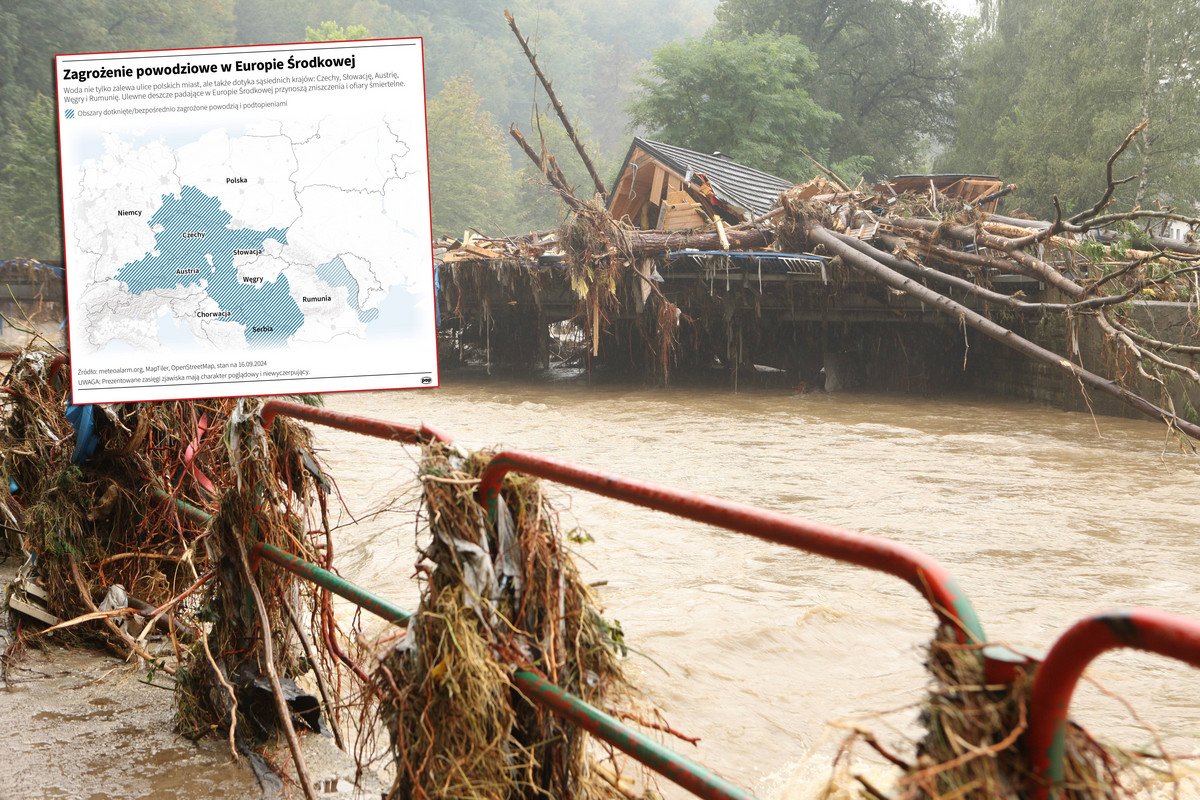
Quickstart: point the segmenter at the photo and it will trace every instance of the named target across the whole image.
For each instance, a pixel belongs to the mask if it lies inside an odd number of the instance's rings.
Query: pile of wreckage
[[[1150,123],[1142,122],[1118,145],[1105,166],[1105,189],[1092,207],[1046,221],[1000,216],[996,203],[1017,189],[994,176],[956,175],[903,176],[874,185],[852,187],[809,156],[820,175],[803,186],[740,164],[720,152],[709,154],[635,137],[610,193],[513,17],[505,15],[595,187],[591,199],[581,199],[543,143],[539,152],[512,126],[509,132],[571,213],[557,231],[514,237],[443,239],[435,245],[440,323],[461,356],[467,341],[485,353],[486,362],[550,365],[551,330],[573,329],[566,338],[582,345],[576,356],[591,369],[603,351],[616,363],[664,386],[680,368],[725,369],[737,384],[739,372],[766,364],[792,374],[801,390],[817,362],[829,360],[831,322],[870,331],[851,344],[879,364],[911,363],[910,347],[967,363],[971,331],[1060,374],[1086,396],[1109,397],[1127,410],[1150,416],[1193,439],[1200,439],[1200,219],[1169,208],[1114,210],[1114,164]],[[1105,376],[1081,365],[1081,339],[1095,340]],[[938,324],[872,328],[898,319],[924,322],[934,315]],[[902,327],[922,330],[916,337],[896,332]],[[1174,303],[1169,322],[1157,312]],[[1038,336],[1051,327],[1060,335]]]

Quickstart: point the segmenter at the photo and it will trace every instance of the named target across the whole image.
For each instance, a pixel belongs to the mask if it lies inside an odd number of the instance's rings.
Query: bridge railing
[[[944,566],[921,551],[895,542],[730,501],[627,478],[512,449],[495,454],[482,475],[477,497],[494,516],[498,510],[502,478],[510,472],[521,472],[605,496],[894,575],[920,591],[940,621],[952,627],[961,643],[986,644],[986,637],[973,607]],[[1062,781],[1067,711],[1076,683],[1089,662],[1107,650],[1126,647],[1162,654],[1200,667],[1200,621],[1148,608],[1101,614],[1078,622],[1060,637],[1034,673],[1025,750],[1035,777],[1032,795],[1036,800],[1054,798]],[[513,664],[513,681],[523,694],[610,744],[705,800],[753,800],[753,795],[546,680],[527,665]],[[452,441],[450,436],[434,426],[401,424],[273,399],[263,405],[259,418],[267,430],[279,414],[334,428],[408,444]],[[346,599],[390,622],[406,625],[412,613],[324,569],[264,542],[250,551],[255,563],[267,560]],[[161,492],[157,493],[198,522],[212,518],[208,512]],[[61,357],[55,360],[55,372],[66,360]],[[12,358],[14,354],[0,352],[0,358]]]
[[[1037,778],[1031,797],[1035,800],[1046,800],[1058,796],[1064,777],[1069,704],[1078,681],[1087,665],[1099,655],[1115,649],[1130,648],[1163,655],[1200,668],[1200,621],[1154,609],[1134,608],[1102,613],[1078,621],[1058,638],[1034,673],[1029,702],[1029,727],[1026,735],[1025,748],[1033,773]]]
[[[638,505],[895,575],[910,583],[926,598],[938,619],[952,627],[961,642],[982,644],[986,639],[973,607],[945,568],[921,551],[896,542],[716,498],[626,478],[520,451],[505,451],[494,455],[483,473],[477,496],[493,516],[497,513],[502,479],[508,472],[521,472]],[[750,800],[753,795],[546,680],[526,665],[514,665],[513,682],[524,695],[609,743],[704,800]],[[259,414],[265,429],[280,415],[407,444],[452,441],[449,435],[434,427],[399,424],[280,400],[269,400]],[[266,543],[253,547],[252,558],[268,560],[394,623],[405,624],[411,613],[342,578]],[[193,515],[206,513],[175,499],[185,513]]]
[[[524,473],[608,497],[894,575],[920,591],[940,621],[952,627],[960,643],[983,644],[987,641],[977,614],[955,580],[940,563],[915,548],[892,541],[722,499],[627,478],[518,450],[496,452],[482,474],[477,497],[494,519],[498,511],[502,478],[511,471]],[[1010,660],[1035,669],[1025,749],[1035,780],[1031,789],[1034,800],[1049,800],[1057,795],[1064,774],[1067,710],[1074,687],[1088,662],[1109,649],[1130,647],[1162,654],[1200,667],[1200,621],[1149,609],[1106,613],[1081,621],[1064,633],[1040,665],[997,645],[982,648],[989,670]],[[523,693],[615,746],[702,798],[746,798],[752,796],[701,766],[665,748],[526,669],[516,669],[513,678]],[[433,426],[407,426],[273,399],[263,406],[262,417],[266,427],[279,413],[323,425],[411,444],[452,439]],[[258,545],[255,552],[371,610],[378,598],[316,567],[266,545]],[[396,622],[408,613],[394,608],[379,614]]]

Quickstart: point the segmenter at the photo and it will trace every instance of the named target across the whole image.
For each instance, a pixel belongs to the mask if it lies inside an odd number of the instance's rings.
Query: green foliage
[[[476,227],[494,231],[510,231],[514,224],[514,203],[518,179],[505,148],[504,133],[494,125],[489,114],[482,110],[482,102],[468,77],[448,80],[442,90],[427,102],[433,227],[435,235],[446,234],[459,238],[467,228]]]
[[[623,657],[628,657],[629,650],[621,623],[615,619],[610,622],[597,613],[591,612],[591,620],[601,634],[603,641],[611,652],[618,653]]]
[[[1128,239],[1132,247],[1144,250],[1152,249],[1151,237],[1148,232],[1131,220],[1124,220],[1117,224],[1118,230],[1123,238]]]
[[[1200,411],[1198,411],[1189,398],[1185,398],[1185,407],[1183,416],[1186,420],[1195,424],[1200,424]]]
[[[1137,4],[1108,0],[1084,4],[1061,0],[1008,0],[998,6],[993,27],[974,41],[966,53],[968,85],[956,108],[957,136],[939,166],[956,171],[991,171],[1020,186],[1022,208],[1038,216],[1052,217],[1055,193],[1067,214],[1089,208],[1105,191],[1105,162],[1131,130],[1144,118],[1151,124],[1114,165],[1114,178],[1136,177],[1116,190],[1116,208],[1192,203],[1200,194],[1200,78],[1193,66],[1200,61],[1200,42],[1195,35],[1194,4],[1188,0],[1149,0]]]
[[[1090,261],[1097,262],[1105,258],[1108,252],[1108,248],[1101,242],[1094,240],[1085,239],[1077,242],[1076,246],[1078,251]]]
[[[366,38],[382,38],[428,36],[430,32],[428,20],[407,16],[391,6],[378,0],[292,0],[285,4],[277,0],[236,0],[236,44],[261,44],[277,42],[314,41],[335,41]]]
[[[812,81],[817,66],[810,51],[795,36],[766,33],[722,40],[713,35],[685,44],[667,44],[658,50],[651,62],[648,77],[640,78],[641,94],[629,108],[634,122],[650,130],[652,136],[673,144],[704,152],[722,151],[737,161],[795,181],[812,171],[800,150],[824,147],[838,118],[812,100],[804,88]]]
[[[950,130],[950,102],[960,83],[959,57],[963,22],[931,0],[722,0],[716,12],[721,36],[770,33],[796,36],[816,57],[816,70],[803,86],[819,106],[839,115],[841,119],[830,131],[827,160],[838,162],[864,155],[873,158],[874,174],[893,174],[922,162],[931,141],[944,138]]]
[[[55,108],[53,54],[225,45],[231,42],[234,0],[82,0],[73,3],[62,0],[7,0],[0,8],[0,258],[19,256],[58,258],[61,254],[61,217]]]
[[[52,99],[37,93],[25,108],[18,111],[12,118],[0,152],[0,257],[23,256],[46,259],[61,258],[61,211],[59,203],[60,174],[58,169],[55,106]]]
[[[321,23],[316,29],[310,26],[306,27],[306,41],[311,42],[358,40],[370,38],[370,33],[364,25],[348,25],[344,27],[338,26],[336,22],[327,20]]]

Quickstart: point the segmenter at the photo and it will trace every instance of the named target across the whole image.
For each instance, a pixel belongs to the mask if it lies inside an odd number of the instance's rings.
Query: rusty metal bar
[[[263,428],[269,430],[276,416],[281,415],[303,420],[313,423],[361,434],[408,444],[416,444],[434,441],[449,443],[452,438],[439,428],[428,425],[413,426],[314,407],[290,401],[271,399],[263,405],[260,415]]]
[[[1063,781],[1067,712],[1074,689],[1086,666],[1100,654],[1117,648],[1132,648],[1170,657],[1200,667],[1200,621],[1154,609],[1136,608],[1099,614],[1079,621],[1059,637],[1034,675],[1029,704],[1029,728],[1025,735],[1027,756],[1035,779],[1030,796],[1034,800],[1049,800],[1060,795],[1059,785]]]
[[[908,582],[927,599],[938,619],[953,626],[960,642],[982,644],[987,641],[975,610],[954,579],[940,563],[916,549],[897,542],[688,491],[669,488],[593,470],[557,460],[518,451],[497,452],[483,474],[477,495],[486,508],[493,508],[503,476],[512,471],[522,472],[630,503],[657,510],[891,574]]]

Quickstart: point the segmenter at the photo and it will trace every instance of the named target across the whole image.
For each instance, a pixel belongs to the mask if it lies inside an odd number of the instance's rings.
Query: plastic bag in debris
[[[95,405],[74,405],[68,404],[66,408],[66,417],[75,430],[76,443],[71,458],[71,464],[81,465],[98,450],[99,442],[95,430]]]
[[[250,679],[243,692],[247,714],[260,738],[268,738],[272,732],[271,728],[279,717],[271,683],[267,677],[256,675]],[[308,729],[326,736],[333,735],[325,723],[319,699],[304,691],[291,679],[279,678],[279,684],[293,720]]]
[[[497,556],[496,563],[501,589],[512,587],[518,604],[522,588],[521,567],[521,556],[515,533],[515,524],[507,505],[501,502],[498,506],[498,512],[496,521],[497,539]]]
[[[459,558],[463,575],[463,581],[469,591],[464,599],[468,606],[478,611],[478,599],[495,600],[500,597],[500,589],[489,553],[477,544],[444,532],[439,532],[438,536],[455,551]]]
[[[97,607],[101,611],[108,611],[122,609],[130,607],[129,597],[124,586],[120,584],[113,584],[104,598]],[[136,637],[141,633],[144,627],[144,618],[137,615],[120,618],[116,624],[129,635]]]
[[[126,590],[122,584],[113,584],[109,589],[105,597],[101,602],[98,607],[100,611],[109,611],[127,608],[129,607],[128,595]]]

